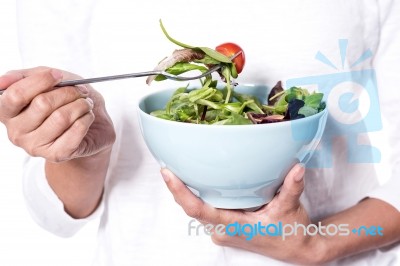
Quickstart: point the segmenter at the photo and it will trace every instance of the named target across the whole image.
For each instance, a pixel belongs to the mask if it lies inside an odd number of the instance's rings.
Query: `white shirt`
[[[400,120],[397,112],[400,93],[396,88],[400,81],[400,49],[399,19],[400,5],[391,1],[312,1],[279,0],[273,1],[171,1],[150,0],[133,2],[128,0],[101,1],[38,1],[18,0],[19,34],[23,61],[26,67],[46,65],[68,70],[87,77],[150,70],[157,62],[177,48],[163,36],[158,24],[160,17],[173,37],[186,43],[213,47],[228,40],[240,44],[246,53],[246,67],[237,82],[242,83],[257,83],[272,86],[279,80],[286,81],[298,78],[372,69],[376,74],[384,130],[369,135],[356,132],[349,138],[349,131],[337,128],[331,116],[326,129],[340,137],[332,141],[332,164],[322,169],[307,169],[305,191],[301,199],[312,219],[316,221],[353,205],[363,198],[369,196],[384,200],[400,210],[400,198],[397,192],[400,187],[400,138],[397,131]],[[136,108],[139,98],[146,94],[166,87],[177,86],[176,82],[166,82],[147,87],[143,78],[93,85],[105,96],[107,109],[113,120],[118,137],[114,146],[102,203],[95,213],[86,219],[74,220],[65,213],[62,204],[47,183],[44,171],[44,160],[39,158],[27,158],[24,177],[24,191],[29,209],[34,219],[45,229],[60,236],[71,236],[94,217],[100,217],[97,254],[92,265],[288,265],[264,256],[237,249],[215,246],[208,236],[188,236],[188,224],[190,220],[172,198],[161,178],[158,165],[144,144],[137,122]],[[400,259],[400,246],[395,245],[388,249],[376,250],[331,263],[347,265],[392,265]],[[382,169],[383,163],[349,163],[346,150],[354,151],[353,159],[366,154],[356,143],[368,143],[368,137],[374,134],[387,141],[377,147],[389,168]],[[348,40],[343,70],[338,42],[341,38]],[[333,68],[314,59],[318,51],[326,56],[338,69]],[[350,67],[368,48],[374,56],[353,67]],[[320,164],[327,161],[315,155],[310,162]]]

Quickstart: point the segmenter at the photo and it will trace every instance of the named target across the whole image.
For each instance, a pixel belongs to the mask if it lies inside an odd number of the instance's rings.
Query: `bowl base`
[[[239,197],[235,198],[227,197],[213,197],[201,196],[202,200],[216,208],[225,209],[241,209],[247,211],[255,211],[257,210],[272,200],[273,197],[269,198],[251,197]]]
[[[205,189],[200,192],[196,189],[187,185],[187,186],[196,196],[201,198],[205,202],[216,208],[223,209],[238,209],[247,211],[251,212],[259,209],[263,206],[268,203],[272,200],[283,181],[283,177],[265,183],[257,188],[254,187],[246,189],[242,188],[238,189],[232,188],[229,189],[225,188],[224,189],[220,188],[212,190],[205,190]]]

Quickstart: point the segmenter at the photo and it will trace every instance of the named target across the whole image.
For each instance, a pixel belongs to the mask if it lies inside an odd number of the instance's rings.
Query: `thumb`
[[[304,177],[305,169],[302,164],[296,164],[290,171],[287,175],[281,188],[278,198],[279,201],[285,210],[288,211],[296,209],[300,206],[300,197],[304,189]]]
[[[194,195],[190,189],[176,176],[172,172],[166,168],[162,168],[160,172],[161,172],[163,178],[168,188],[172,194],[176,202],[186,210],[189,209],[199,209],[203,203],[198,197]]]
[[[10,71],[5,74],[1,76],[0,77],[0,90],[5,89],[6,89],[14,83],[24,78],[24,76],[22,72],[18,71]]]
[[[207,217],[208,214],[212,213],[210,206],[206,205],[203,201],[193,194],[185,184],[169,170],[165,168],[161,169],[161,173],[166,184],[168,188],[172,194],[176,202],[181,206],[188,216],[203,221],[205,220],[210,221],[210,218]]]

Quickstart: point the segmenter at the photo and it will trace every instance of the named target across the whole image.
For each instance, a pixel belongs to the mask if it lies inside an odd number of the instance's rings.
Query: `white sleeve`
[[[22,62],[24,67],[32,67],[43,65],[59,68],[83,75],[91,75],[91,62],[89,37],[92,12],[97,0],[62,0],[58,1],[48,0],[17,0],[17,16],[19,45]],[[24,166],[23,185],[23,190],[28,208],[34,220],[45,229],[57,235],[65,237],[71,236],[90,220],[101,214],[103,209],[102,205],[87,219],[74,219],[65,212],[63,204],[48,184],[44,169],[44,159],[38,158],[27,158]]]
[[[74,219],[65,212],[63,204],[51,188],[46,178],[44,168],[45,160],[42,158],[27,157],[24,163],[23,182],[23,190],[27,206],[30,213],[36,223],[46,230],[56,235],[63,237],[69,237],[73,235],[89,221],[97,218],[102,214],[104,207],[103,199],[96,211],[86,218],[82,219]]]
[[[380,105],[385,134],[387,137],[387,146],[390,153],[389,165],[390,169],[389,174],[388,181],[375,190],[370,192],[368,196],[380,199],[392,205],[400,211],[400,116],[400,59],[400,5],[399,1],[393,0],[380,0],[381,26],[381,30],[379,47],[374,63],[377,76]]]

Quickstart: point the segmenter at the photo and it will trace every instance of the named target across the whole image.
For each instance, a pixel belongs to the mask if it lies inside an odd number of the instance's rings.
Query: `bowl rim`
[[[328,110],[327,106],[321,111],[313,115],[306,117],[298,119],[285,121],[281,122],[271,123],[258,124],[235,125],[226,125],[202,124],[188,123],[168,120],[160,118],[153,116],[146,112],[142,110],[140,106],[146,99],[152,96],[162,93],[166,91],[174,92],[177,88],[164,88],[166,89],[161,89],[147,94],[141,97],[138,101],[136,107],[139,113],[152,120],[156,120],[162,123],[172,123],[178,125],[192,126],[197,127],[220,128],[246,128],[250,127],[254,128],[255,125],[259,128],[270,127],[282,127],[294,123],[298,123],[307,122],[308,120],[312,120],[317,119],[322,116],[326,114]],[[240,86],[254,87],[261,86],[267,86],[263,84],[240,84]]]

